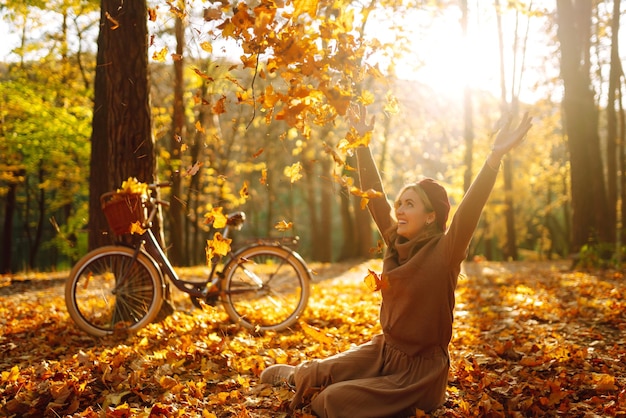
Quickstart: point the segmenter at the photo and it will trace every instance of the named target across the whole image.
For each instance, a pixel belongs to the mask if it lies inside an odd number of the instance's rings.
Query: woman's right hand
[[[373,115],[370,119],[368,124],[367,117],[367,111],[366,106],[360,103],[352,103],[348,109],[348,117],[352,126],[360,137],[362,137],[373,130],[375,117]]]

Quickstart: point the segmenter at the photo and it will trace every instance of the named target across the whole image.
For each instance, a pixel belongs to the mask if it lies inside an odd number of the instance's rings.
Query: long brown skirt
[[[446,351],[440,347],[436,347],[430,352],[421,356],[411,357],[385,343],[383,335],[377,335],[369,342],[347,351],[322,360],[314,360],[305,362],[296,367],[294,376],[296,388],[296,394],[290,406],[294,409],[301,405],[304,395],[316,388],[322,389],[311,401],[311,409],[317,416],[333,418],[346,417],[354,418],[381,417],[405,417],[415,415],[416,409],[431,411],[442,405],[445,399],[449,366],[449,359]]]

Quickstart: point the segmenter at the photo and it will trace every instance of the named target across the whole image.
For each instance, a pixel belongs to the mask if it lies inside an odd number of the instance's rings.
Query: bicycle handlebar
[[[148,184],[148,188],[152,190],[155,190],[159,188],[166,187],[171,187],[172,185],[172,183],[168,181],[163,181],[165,182],[161,182]]]

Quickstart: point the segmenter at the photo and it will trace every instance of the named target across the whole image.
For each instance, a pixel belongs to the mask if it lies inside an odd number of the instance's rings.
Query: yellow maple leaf
[[[315,18],[317,13],[318,4],[318,0],[293,0],[294,7],[293,18],[296,18],[305,13],[309,14],[310,17]]]
[[[212,44],[210,43],[211,42],[205,41],[201,43],[200,46],[204,51],[211,53],[213,52]]]
[[[4,383],[11,382],[15,382],[18,380],[19,374],[19,367],[15,364],[10,371],[3,371],[1,374],[1,382]]]
[[[380,198],[385,196],[382,192],[371,189],[366,190],[368,191],[363,191],[355,186],[350,189],[350,193],[356,196],[361,197],[360,205],[361,209],[365,209],[370,199],[375,198]]]
[[[211,211],[204,215],[205,217],[205,223],[211,225],[217,229],[221,229],[225,227],[227,222],[227,218],[225,214],[223,214],[223,207],[216,207],[211,209]]]
[[[216,232],[213,239],[207,240],[206,253],[206,257],[208,265],[211,266],[215,256],[226,256],[230,250],[231,239],[225,238],[218,232]]]
[[[240,197],[244,199],[246,199],[249,197],[248,182],[246,181],[244,181],[243,185],[239,192]]]
[[[146,230],[142,228],[142,226],[140,222],[138,221],[131,223],[130,232],[132,234],[136,234],[141,235],[141,234],[145,233]]]
[[[152,56],[152,59],[155,61],[160,62],[164,62],[166,58],[168,52],[168,48],[166,47],[165,47],[159,51],[155,51]]]
[[[379,275],[375,272],[369,269],[368,270],[368,275],[364,279],[365,284],[370,290],[375,291],[382,290],[388,288],[389,284],[388,279],[384,276]]]
[[[398,114],[400,110],[399,107],[399,103],[397,99],[392,93],[388,92],[386,95],[386,100],[384,108],[384,111],[389,114]]]
[[[263,106],[268,109],[273,107],[277,104],[276,103],[280,101],[280,96],[274,92],[273,87],[270,85],[266,87],[262,100]]]
[[[262,185],[267,185],[267,169],[265,168],[263,168],[261,172],[261,177],[259,180]]]
[[[244,69],[245,68],[254,68],[257,66],[258,58],[258,54],[253,54],[249,56],[243,55],[240,58],[241,62],[242,61]]]
[[[290,166],[285,167],[284,172],[285,176],[289,178],[292,184],[296,182],[302,178],[302,166],[300,162],[296,162]]]
[[[257,37],[260,38],[265,37],[270,30],[275,19],[276,11],[276,7],[270,7],[266,4],[262,3],[262,4],[254,8],[254,31]]]
[[[292,222],[288,222],[284,220],[281,220],[274,225],[274,228],[282,232],[289,230],[293,228],[293,224]]]

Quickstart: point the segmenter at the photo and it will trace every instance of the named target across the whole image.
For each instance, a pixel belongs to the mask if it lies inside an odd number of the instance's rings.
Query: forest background
[[[149,154],[139,154],[132,120],[115,126],[117,138],[128,150],[122,161],[154,159],[154,172],[140,180],[171,180],[176,186],[168,197],[174,205],[161,226],[173,261],[178,265],[202,265],[211,228],[203,220],[215,208],[247,211],[249,222],[238,238],[300,236],[299,251],[307,260],[327,262],[375,256],[381,250],[363,205],[369,194],[357,188],[351,149],[360,144],[344,121],[351,102],[365,103],[377,122],[370,142],[391,197],[407,182],[429,175],[447,186],[454,209],[480,167],[502,115],[530,110],[535,122],[527,144],[508,158],[479,226],[468,256],[496,260],[565,258],[576,252],[583,263],[621,262],[624,189],[624,111],[621,97],[624,80],[619,50],[620,1],[572,2],[493,1],[334,2],[312,1],[238,3],[193,1],[169,2],[154,0],[145,5],[146,37],[121,37],[122,42],[140,42],[139,54],[119,57],[137,67],[146,56],[148,88],[134,93],[149,100],[149,128],[138,144],[151,143]],[[98,194],[90,193],[90,185],[106,177],[109,191],[134,172],[104,163],[109,154],[93,152],[94,137],[111,131],[98,129],[94,115],[104,103],[97,101],[97,63],[104,32],[123,33],[121,3],[78,0],[4,1],[0,5],[9,50],[0,64],[0,196],[1,272],[68,269],[90,247],[107,240],[106,227],[98,223]]]

